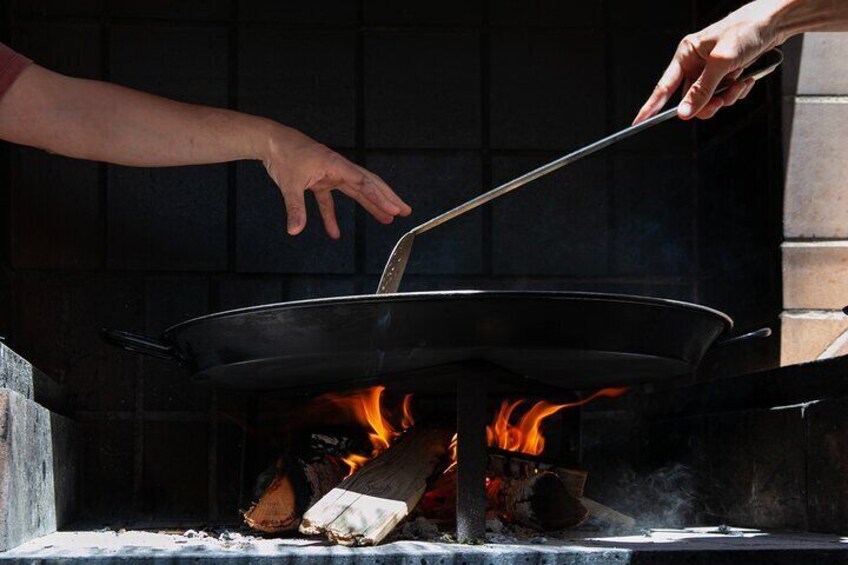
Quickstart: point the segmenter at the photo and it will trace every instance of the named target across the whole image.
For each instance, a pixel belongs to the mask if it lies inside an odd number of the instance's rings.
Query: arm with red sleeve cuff
[[[157,167],[217,163],[239,160],[260,160],[281,191],[285,200],[290,234],[300,233],[306,225],[305,190],[313,191],[327,233],[335,239],[340,236],[331,192],[337,190],[354,199],[379,221],[389,224],[396,215],[407,215],[412,211],[382,179],[300,132],[271,120],[230,110],[178,102],[105,82],[68,77],[33,64],[27,64],[0,99],[0,139],[71,157],[131,166]]]

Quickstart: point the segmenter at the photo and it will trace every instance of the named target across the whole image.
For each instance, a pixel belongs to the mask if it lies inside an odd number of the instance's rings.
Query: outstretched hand
[[[349,161],[334,151],[293,129],[281,126],[272,134],[263,162],[268,173],[279,188],[284,198],[287,212],[287,230],[290,235],[296,235],[302,232],[307,222],[305,202],[305,191],[313,191],[327,234],[334,239],[340,238],[332,191],[337,190],[353,199],[379,221],[385,224],[391,223],[395,216],[409,216],[411,209],[380,177]]]
[[[756,2],[742,7],[725,18],[699,32],[687,36],[681,41],[671,62],[650,96],[637,115],[634,124],[645,120],[658,113],[682,85],[684,93],[678,108],[679,117],[686,120],[696,117],[703,119],[711,118],[723,107],[731,105],[747,96],[754,84],[754,80],[736,81],[742,71],[762,54],[780,43],[779,34],[769,22],[770,12],[760,3]],[[714,94],[717,88],[725,79],[731,84],[722,94]]]

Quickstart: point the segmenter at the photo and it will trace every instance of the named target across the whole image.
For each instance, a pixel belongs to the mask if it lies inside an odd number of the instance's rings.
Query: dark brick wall
[[[673,526],[693,523],[842,534],[848,526],[848,457],[844,448],[848,433],[845,415],[848,408],[848,358],[842,357],[820,362],[790,366],[673,389],[637,388],[612,403],[591,403],[583,412],[583,463],[589,472],[587,495],[642,520],[642,526]]]
[[[137,2],[12,0],[2,4],[12,16],[7,41],[44,65],[71,75],[105,79],[191,102],[221,105],[269,116],[301,129],[382,175],[415,206],[415,217],[384,228],[348,202],[338,202],[343,240],[329,241],[313,213],[305,235],[287,237],[282,200],[257,163],[147,170],[78,162],[24,148],[8,148],[0,183],[4,213],[0,326],[12,346],[61,381],[77,398],[77,418],[87,426],[84,508],[88,517],[234,519],[246,395],[220,394],[193,386],[179,368],[112,349],[100,342],[96,330],[105,325],[157,334],[170,324],[206,312],[289,299],[371,292],[390,248],[401,231],[477,193],[628,124],[662,70],[679,38],[697,22],[722,15],[731,6],[680,0],[535,1],[393,2],[382,0],[324,0],[309,2],[210,0]],[[772,101],[779,90],[770,85],[708,125],[671,123],[552,176],[419,240],[405,289],[516,288],[624,292],[688,300],[724,308],[746,328],[775,321],[779,308],[780,187],[773,170],[780,158]],[[758,353],[722,366],[727,371],[776,361],[776,349],[764,344]]]

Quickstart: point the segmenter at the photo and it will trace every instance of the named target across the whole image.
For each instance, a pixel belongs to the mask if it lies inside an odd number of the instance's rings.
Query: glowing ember
[[[542,433],[542,424],[546,418],[564,409],[580,406],[600,397],[617,397],[626,391],[628,387],[603,389],[582,400],[569,403],[557,404],[546,401],[538,401],[520,417],[517,424],[510,421],[515,410],[524,404],[525,400],[507,401],[502,402],[501,406],[491,425],[487,426],[487,441],[489,446],[505,450],[533,455],[539,455],[543,452],[545,445],[545,439]]]
[[[400,436],[401,432],[397,430],[385,416],[382,406],[382,395],[385,390],[385,386],[376,386],[371,388],[344,394],[327,394],[318,398],[331,403],[351,420],[370,430],[368,436],[372,445],[372,451],[370,456],[353,453],[342,459],[350,468],[349,476],[368,461],[388,448],[396,438]],[[411,411],[411,405],[412,395],[408,394],[404,398],[402,406],[403,415],[400,426],[401,430],[411,427],[414,423]]]
[[[452,437],[449,447],[449,452],[450,462],[449,466],[445,469],[444,473],[447,473],[451,471],[456,467],[457,463],[457,454],[458,434],[455,433]]]

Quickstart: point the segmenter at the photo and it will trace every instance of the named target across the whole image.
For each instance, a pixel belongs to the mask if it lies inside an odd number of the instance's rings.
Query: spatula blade
[[[387,262],[378,285],[377,294],[384,294],[397,292],[410,256],[416,233],[411,231],[402,236],[396,244]]]

